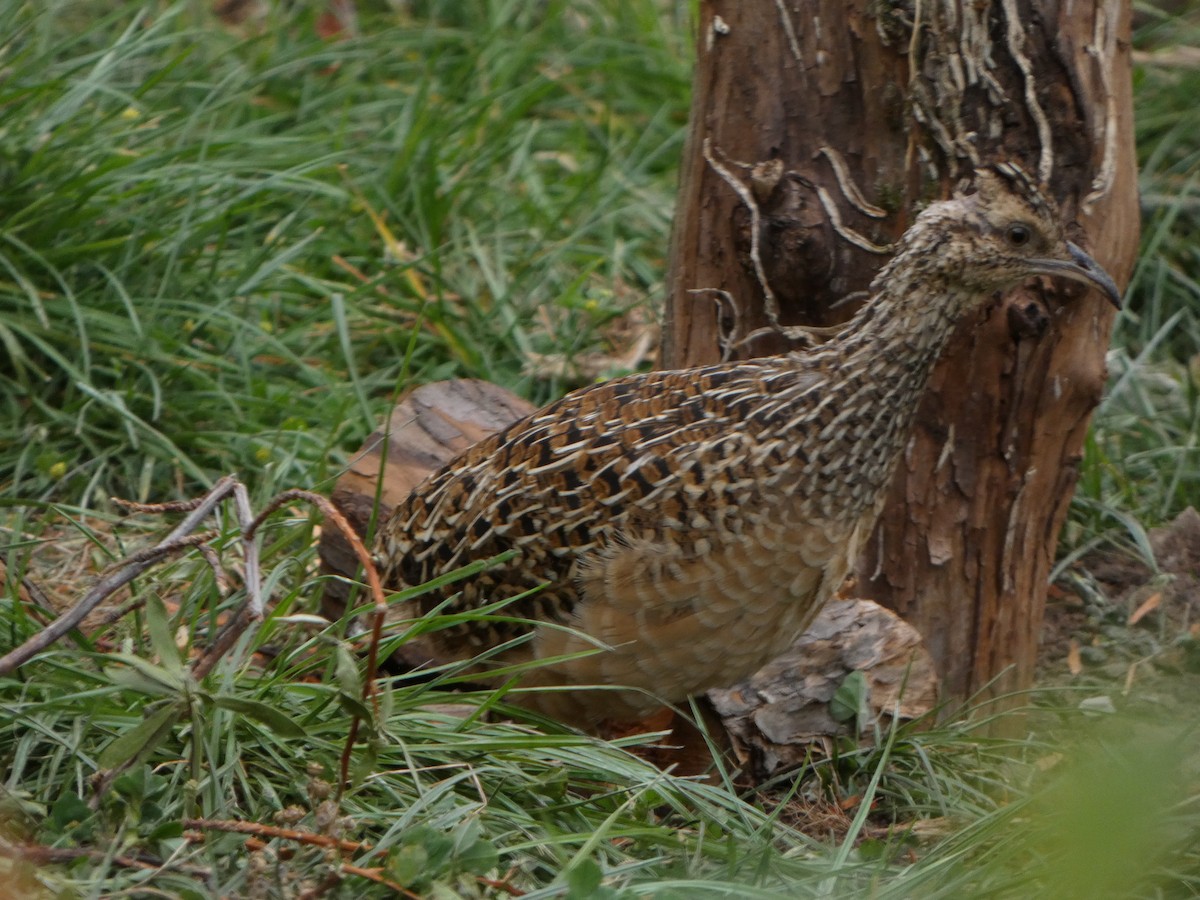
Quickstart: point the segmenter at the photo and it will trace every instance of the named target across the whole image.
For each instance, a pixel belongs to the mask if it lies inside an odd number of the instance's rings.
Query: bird
[[[871,285],[868,298],[841,330],[824,342],[785,355],[631,374],[576,390],[470,447],[418,485],[381,526],[374,549],[384,585],[392,591],[414,588],[470,562],[510,554],[507,559],[455,583],[428,590],[400,606],[403,617],[443,616],[425,638],[436,660],[470,662],[485,685],[524,673],[506,699],[571,726],[591,730],[606,722],[638,721],[711,688],[732,686],[787,650],[841,585],[879,515],[887,486],[907,441],[930,374],[956,326],[1001,291],[1040,275],[1091,285],[1119,309],[1120,293],[1110,276],[1080,247],[1066,239],[1060,213],[1040,186],[1015,163],[999,162],[977,168],[972,184],[920,211]],[[487,606],[487,616],[458,616]]]

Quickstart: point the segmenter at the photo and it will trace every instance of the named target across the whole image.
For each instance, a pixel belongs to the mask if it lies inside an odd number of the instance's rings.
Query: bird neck
[[[876,280],[873,296],[829,343],[823,346],[845,377],[838,380],[848,389],[862,388],[884,376],[899,377],[903,384],[919,393],[945,346],[964,308],[972,304],[973,294],[968,290],[951,284],[935,270],[923,267],[917,270],[900,269]]]
[[[851,521],[878,505],[909,437],[916,413],[934,366],[943,351],[965,307],[976,299],[972,291],[950,283],[930,266],[916,268],[898,267],[880,274],[873,297],[838,335],[812,353],[810,362],[828,374],[828,391],[805,429],[816,427],[806,446],[816,448],[816,458],[800,462],[798,487],[806,496],[820,495],[821,512],[832,520]]]

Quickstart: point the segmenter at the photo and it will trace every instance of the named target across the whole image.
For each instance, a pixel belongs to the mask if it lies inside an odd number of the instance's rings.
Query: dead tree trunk
[[[920,204],[945,195],[982,160],[1011,159],[1042,178],[1082,228],[1074,235],[1122,285],[1132,271],[1138,236],[1130,70],[1128,0],[1065,3],[1054,0],[942,0],[907,2],[796,0],[701,0],[691,130],[671,251],[664,360],[669,367],[712,362],[726,349],[735,357],[780,352],[787,344],[768,327],[775,308],[782,323],[830,325],[851,316],[854,292],[865,290]],[[1062,284],[1008,294],[960,333],[935,374],[879,527],[858,567],[857,593],[890,605],[923,632],[950,697],[964,698],[1005,672],[995,689],[1022,687],[1032,679],[1049,570],[1073,489],[1089,416],[1101,395],[1112,314],[1101,301],[1064,302]]]

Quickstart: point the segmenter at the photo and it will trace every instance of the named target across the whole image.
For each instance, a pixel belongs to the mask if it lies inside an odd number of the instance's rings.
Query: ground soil
[[[1111,675],[1134,680],[1153,671],[1200,673],[1200,513],[1189,507],[1169,524],[1149,531],[1149,554],[1131,546],[1115,543],[1086,554],[1055,583],[1048,599],[1039,660],[1039,683],[1086,675]],[[1130,665],[1143,670],[1129,675]]]

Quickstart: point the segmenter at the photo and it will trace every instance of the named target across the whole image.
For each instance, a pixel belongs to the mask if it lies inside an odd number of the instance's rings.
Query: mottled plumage
[[[550,658],[603,647],[598,653],[540,668],[525,678],[523,685],[607,685],[629,690],[529,691],[522,702],[577,725],[645,715],[659,705],[742,679],[789,646],[842,581],[875,519],[928,377],[954,326],[998,290],[1035,275],[1059,275],[1099,287],[1115,304],[1119,296],[1111,280],[1086,254],[1065,240],[1055,209],[1018,169],[1003,164],[977,173],[975,193],[930,205],[901,239],[895,256],[874,281],[870,300],[836,336],[816,348],[779,357],[633,375],[578,390],[472,447],[418,487],[383,525],[377,549],[387,585],[394,589],[416,585],[468,562],[515,549],[512,561],[412,602],[405,612],[417,617],[449,599],[445,612],[468,609],[548,585],[504,608],[504,615],[530,620],[459,624],[430,634],[433,651],[444,659],[465,659],[532,631],[533,638],[491,660],[491,664]]]

